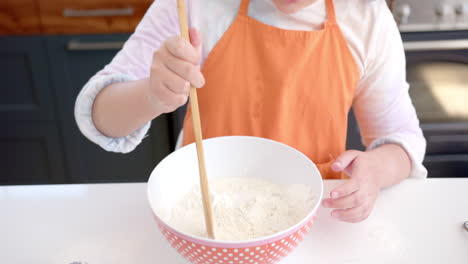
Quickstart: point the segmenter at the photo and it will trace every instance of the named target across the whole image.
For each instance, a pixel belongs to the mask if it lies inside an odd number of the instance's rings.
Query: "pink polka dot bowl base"
[[[323,193],[323,182],[317,167],[305,155],[291,147],[271,140],[261,138],[240,136],[231,136],[204,140],[205,155],[208,179],[219,177],[256,177],[280,184],[304,184],[311,187],[315,196],[315,204],[311,211],[298,223],[284,230],[269,236],[243,241],[227,241],[213,240],[178,231],[170,225],[169,221],[171,210],[174,206],[194,185],[198,184],[198,166],[195,145],[192,144],[175,151],[158,164],[152,173],[148,182],[148,199],[153,212],[156,224],[170,245],[193,264],[271,264],[276,263],[289,254],[303,239],[312,227]]]

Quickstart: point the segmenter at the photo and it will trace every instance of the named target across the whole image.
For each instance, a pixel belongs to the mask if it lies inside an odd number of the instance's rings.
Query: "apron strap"
[[[241,2],[238,15],[240,15],[247,16],[248,14],[248,9],[250,1],[251,0],[241,0]]]
[[[336,16],[335,12],[334,1],[332,0],[326,0],[327,19],[327,22],[331,24],[336,24]]]

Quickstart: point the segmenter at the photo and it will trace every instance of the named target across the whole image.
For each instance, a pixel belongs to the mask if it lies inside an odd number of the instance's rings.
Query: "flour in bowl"
[[[215,235],[217,240],[233,241],[248,240],[270,235],[286,229],[296,224],[306,216],[313,208],[315,204],[315,198],[311,188],[305,185],[299,184],[286,185],[273,183],[262,179],[245,177],[224,177],[211,180],[210,185],[215,228]],[[192,188],[190,192],[178,201],[172,210],[169,222],[176,230],[198,236],[207,237],[204,221],[203,207],[201,198],[200,187],[197,185]]]

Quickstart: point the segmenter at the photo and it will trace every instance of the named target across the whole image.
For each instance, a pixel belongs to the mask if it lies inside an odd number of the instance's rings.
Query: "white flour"
[[[311,188],[305,185],[298,184],[290,185],[279,185],[260,179],[245,177],[227,177],[210,180],[216,239],[230,241],[247,240],[270,235],[286,229],[302,220],[312,209],[315,203],[315,199]],[[207,237],[204,221],[203,208],[199,186],[197,185],[177,203],[173,209],[169,222],[175,228],[180,231],[199,236]]]

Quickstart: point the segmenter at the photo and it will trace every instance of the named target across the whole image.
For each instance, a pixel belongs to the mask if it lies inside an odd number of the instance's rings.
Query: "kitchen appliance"
[[[396,0],[392,1],[388,1],[390,6],[402,32],[411,32],[453,30],[464,30],[468,29],[468,1],[464,0]]]
[[[317,167],[304,155],[291,147],[271,140],[253,137],[233,136],[208,139],[203,141],[205,149],[207,170],[210,178],[229,177],[254,177],[281,184],[304,184],[311,187],[315,197],[315,204],[306,217],[296,224],[287,229],[266,237],[262,237],[252,240],[232,242],[208,239],[181,232],[172,227],[168,221],[171,210],[176,202],[181,199],[192,187],[198,183],[198,165],[195,144],[191,144],[176,151],[165,158],[154,170],[148,182],[148,199],[158,226],[170,245],[191,262],[196,264],[201,263],[252,263],[273,264],[287,255],[300,243],[313,224],[316,213],[323,195],[323,182]]]
[[[427,140],[427,152],[424,164],[429,172],[429,177],[468,177],[468,0],[399,0],[391,2],[392,11],[402,34],[407,61],[407,79],[410,85],[410,94],[421,122],[421,126]]]

